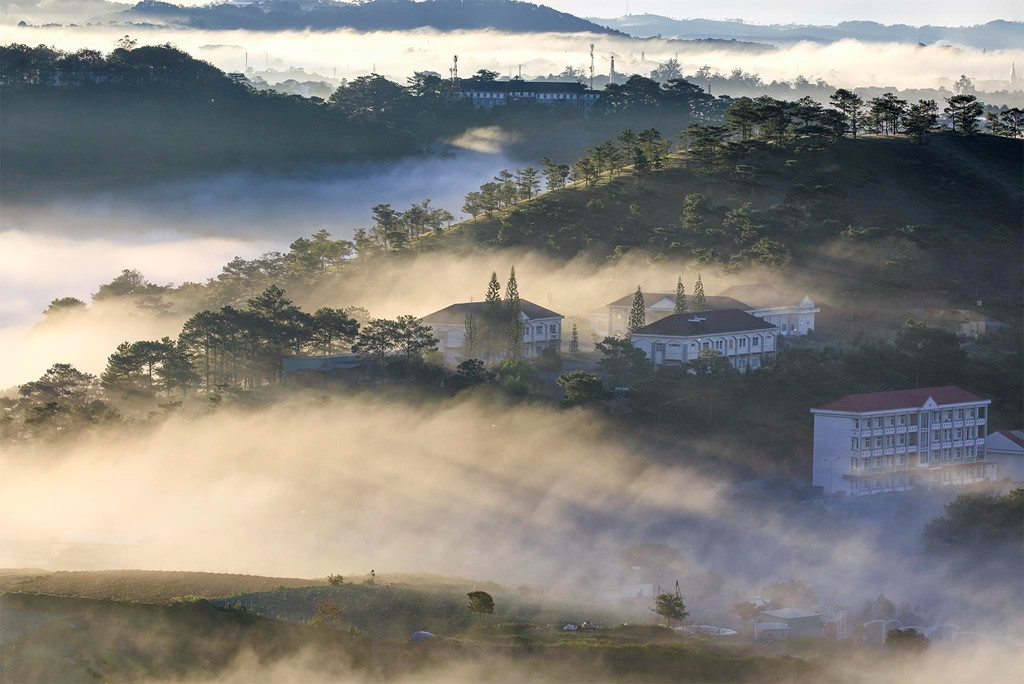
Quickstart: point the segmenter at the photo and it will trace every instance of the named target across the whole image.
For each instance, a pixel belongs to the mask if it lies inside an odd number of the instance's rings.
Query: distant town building
[[[954,386],[939,387],[850,395],[810,410],[814,418],[812,483],[829,495],[840,492],[855,496],[883,492],[904,491],[916,486],[944,487],[996,479],[996,466],[986,461],[987,411],[991,401]]]
[[[438,349],[443,355],[445,364],[454,365],[464,360],[462,351],[466,330],[466,319],[468,314],[472,314],[478,324],[483,325],[486,302],[471,302],[454,304],[423,317],[420,321],[431,328],[434,334],[439,340]],[[557,351],[561,351],[562,315],[526,300],[520,300],[520,319],[523,325],[523,355],[528,358],[535,357],[546,348],[553,348]]]
[[[702,350],[715,350],[730,361],[734,368],[742,370],[759,367],[774,360],[776,348],[777,327],[742,310],[734,309],[711,310],[682,314],[670,314],[629,334],[634,347],[641,349],[656,367],[684,365],[698,358]]]
[[[574,82],[528,81],[516,78],[505,81],[485,81],[469,79],[460,79],[458,88],[450,95],[455,99],[470,99],[476,107],[490,108],[516,102],[533,102],[545,104],[568,106],[588,111],[600,100],[600,92],[590,90],[583,84]]]
[[[788,637],[811,637],[816,638],[822,636],[822,624],[821,615],[815,612],[797,608],[782,608],[778,609],[760,611],[761,620],[758,624],[776,625],[780,623],[785,625],[788,629],[786,633]],[[768,629],[778,629],[776,626]],[[754,631],[757,632],[757,624]]]
[[[1024,430],[1002,430],[986,435],[985,442],[986,460],[996,465],[996,472],[999,479],[1008,479],[1016,483],[1024,483]]]
[[[784,293],[766,283],[730,287],[719,295],[706,297],[704,310],[740,309],[774,325],[782,335],[805,335],[814,328],[815,314],[821,311],[807,295],[801,299]],[[600,337],[625,335],[634,294],[629,294],[589,314],[591,329]],[[653,292],[643,293],[645,305],[646,323],[651,324],[673,313],[675,306],[675,293]],[[694,306],[693,296],[688,296],[687,303]]]

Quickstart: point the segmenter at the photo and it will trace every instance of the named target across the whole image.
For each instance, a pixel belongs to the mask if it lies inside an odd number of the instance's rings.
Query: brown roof
[[[746,312],[738,309],[726,309],[670,315],[636,330],[635,334],[673,336],[682,337],[762,330],[776,330],[776,326]],[[706,319],[700,322],[689,320],[697,317]]]
[[[486,303],[480,300],[480,302],[458,303],[424,316],[421,320],[425,324],[448,325],[463,325],[467,314],[471,313],[475,316],[483,315]],[[520,299],[520,310],[529,319],[562,317],[562,315],[526,300]]]
[[[818,410],[829,410],[851,412],[867,412],[891,410],[907,408],[921,408],[930,396],[939,405],[984,401],[982,397],[955,386],[947,386],[850,395],[817,407]]]

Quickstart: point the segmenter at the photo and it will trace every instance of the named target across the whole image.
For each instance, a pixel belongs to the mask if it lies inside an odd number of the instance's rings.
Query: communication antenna
[[[609,83],[614,83],[615,77],[615,59],[613,54],[611,57],[610,71],[609,78]]]
[[[593,90],[594,72],[594,44],[592,43],[589,45],[590,49],[590,90]]]
[[[456,54],[453,58],[453,65],[450,69],[451,78],[453,84],[456,84],[458,80],[458,73],[457,69],[458,65],[458,57]]]
[[[522,80],[522,66],[520,63],[518,66],[518,79],[521,80]]]

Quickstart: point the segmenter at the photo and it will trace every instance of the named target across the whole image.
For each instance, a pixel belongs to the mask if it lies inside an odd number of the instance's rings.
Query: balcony
[[[911,425],[906,429],[910,432],[917,432],[919,427],[915,425]]]
[[[896,428],[896,433],[899,434],[904,434],[907,432],[907,428],[904,426],[900,426]]]
[[[963,420],[953,421],[953,427],[956,428],[960,428],[964,427],[964,422]]]
[[[983,426],[987,423],[985,423],[985,419],[977,419],[976,421],[976,425],[979,426]]]

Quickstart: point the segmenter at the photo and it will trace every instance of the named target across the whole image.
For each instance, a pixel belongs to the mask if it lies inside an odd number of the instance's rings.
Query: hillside
[[[680,258],[731,271],[757,265],[783,269],[793,278],[810,282],[830,278],[830,291],[899,291],[905,296],[940,294],[955,299],[1005,299],[1019,321],[1021,220],[1024,197],[1018,180],[1024,175],[1023,142],[987,136],[936,135],[928,145],[917,145],[905,138],[871,137],[844,139],[825,149],[758,147],[710,174],[688,155],[676,155],[663,171],[653,171],[641,180],[625,173],[587,187],[581,183],[457,225],[443,237],[430,236],[422,247],[528,247],[565,257],[583,253],[604,260],[638,249],[658,259]],[[978,222],[981,208],[986,220]]]
[[[249,3],[217,3],[201,6],[185,6],[153,0],[143,0],[131,8],[113,15],[115,19],[127,22],[164,22],[208,30],[259,30],[263,31],[356,29],[361,31],[404,30],[427,27],[444,30],[495,29],[513,32],[582,32],[616,34],[620,32],[545,6],[516,0],[373,0],[357,3],[324,0],[314,3],[298,3],[285,0],[261,0]]]

